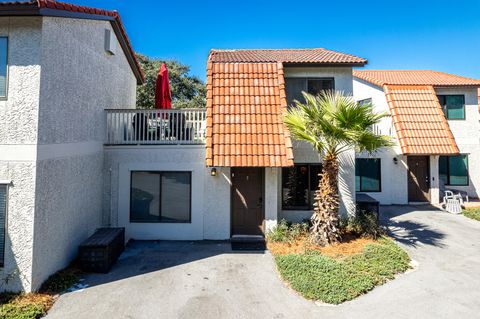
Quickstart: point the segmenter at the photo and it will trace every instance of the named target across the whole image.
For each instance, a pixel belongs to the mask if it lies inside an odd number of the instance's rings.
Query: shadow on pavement
[[[89,287],[100,285],[124,279],[158,271],[223,254],[264,254],[264,251],[232,251],[230,242],[226,241],[138,241],[132,240],[128,242],[125,250],[111,269],[109,273],[103,274],[90,273],[85,276],[85,284]]]
[[[445,234],[439,231],[434,229],[428,224],[416,221],[412,218],[408,220],[403,220],[408,216],[403,216],[410,213],[416,213],[430,212],[438,210],[437,208],[428,205],[416,206],[405,206],[383,206],[381,209],[381,223],[387,227],[389,235],[399,242],[409,246],[416,247],[420,244],[429,245],[439,247],[444,247],[443,239],[445,238]],[[395,218],[402,216],[402,221]]]

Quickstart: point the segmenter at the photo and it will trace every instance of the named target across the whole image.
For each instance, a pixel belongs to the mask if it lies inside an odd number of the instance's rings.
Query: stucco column
[[[437,206],[440,202],[439,178],[439,156],[437,155],[431,155],[430,158],[430,185],[431,203]]]
[[[339,165],[338,184],[340,196],[340,215],[346,217],[344,216],[350,215],[350,216],[355,214],[355,152],[353,149],[342,153],[339,157]]]
[[[265,232],[267,232],[275,226],[277,225],[278,215],[278,198],[279,194],[278,187],[278,179],[279,169],[267,167],[265,170],[265,197],[264,201],[265,217]]]

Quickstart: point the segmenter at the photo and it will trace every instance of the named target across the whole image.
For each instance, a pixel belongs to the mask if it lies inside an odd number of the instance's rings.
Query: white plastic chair
[[[459,194],[455,194],[451,191],[449,190],[445,190],[445,195],[443,199],[443,203],[442,206],[444,206],[446,211],[453,214],[460,214],[462,211],[463,199],[461,195]]]
[[[467,192],[463,191],[455,190],[456,189],[451,189],[449,190],[445,190],[451,192],[457,196],[461,198],[461,204],[463,205],[465,201],[466,202],[468,203],[469,201],[469,197]]]
[[[459,201],[460,205],[463,205],[463,199],[461,195],[459,194],[454,194],[453,191],[449,190],[445,190],[444,192],[445,196],[443,198],[443,205],[445,206],[447,203],[449,199],[455,199]]]

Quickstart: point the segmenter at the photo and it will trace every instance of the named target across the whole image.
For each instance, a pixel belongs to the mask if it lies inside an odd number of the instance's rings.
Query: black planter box
[[[364,213],[369,213],[374,214],[378,223],[380,216],[379,201],[376,200],[370,196],[366,194],[358,194],[357,192],[356,197],[356,206],[357,212]]]
[[[100,228],[90,237],[79,246],[79,258],[81,267],[85,272],[107,273],[123,251],[124,251],[125,233],[124,228]]]

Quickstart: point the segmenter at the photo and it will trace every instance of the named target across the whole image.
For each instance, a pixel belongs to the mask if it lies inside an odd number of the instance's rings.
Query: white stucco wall
[[[404,204],[408,204],[408,175],[407,156],[397,154],[394,149],[383,149],[371,154],[364,153],[356,154],[356,158],[376,158],[380,159],[381,171],[381,192],[362,192],[376,199],[383,205],[389,205],[396,204],[400,205]],[[397,163],[394,162],[394,158],[397,158]]]
[[[218,174],[215,178],[210,175],[210,169],[205,167],[205,150],[204,145],[190,145],[180,146],[165,145],[161,146],[132,147],[124,146],[106,147],[105,168],[111,171],[111,181],[105,186],[111,194],[110,214],[112,226],[126,227],[126,239],[158,239],[177,240],[230,239],[230,169],[226,168],[217,169]],[[191,223],[130,223],[129,219],[130,197],[130,178],[131,172],[136,170],[161,171],[188,171],[192,173],[191,188]]]
[[[279,168],[269,167],[271,168],[265,168],[265,192],[264,204],[265,222],[264,226],[265,228],[265,233],[266,233],[277,225],[279,208],[280,208],[278,199],[281,198],[281,190],[278,183],[282,181],[278,179],[281,175],[281,169]]]
[[[34,202],[36,175],[36,153],[37,129],[40,87],[40,66],[41,48],[40,50],[42,22],[40,18],[13,18],[1,17],[0,22],[0,36],[8,36],[8,87],[7,98],[0,101],[0,180],[11,180],[12,184],[9,187],[7,202],[8,208],[6,241],[5,250],[5,266],[0,269],[0,290],[31,290],[31,285],[33,244]]]
[[[468,192],[471,197],[478,198],[480,194],[480,114],[478,110],[478,94],[476,88],[464,88],[436,88],[435,90],[437,94],[441,95],[456,94],[465,95],[465,120],[448,120],[450,128],[458,146],[461,154],[468,154],[469,176],[469,186],[448,186],[449,189],[456,189]]]
[[[343,92],[348,95],[353,95],[353,80],[351,67],[285,67],[285,77],[300,77],[333,78],[335,90]],[[355,209],[355,187],[354,152],[350,151],[341,155],[339,159],[340,165],[339,178],[340,202],[340,214],[344,216],[348,214],[353,214]],[[279,219],[285,219],[292,222],[300,222],[311,217],[313,211],[309,210],[282,210],[281,187],[281,170],[277,175],[277,203]],[[294,163],[313,164],[322,162],[321,157],[308,143],[297,141],[293,141]]]
[[[375,127],[378,133],[392,137],[395,144],[393,147],[379,150],[373,154],[368,154],[364,153],[356,154],[356,158],[379,158],[381,161],[381,192],[365,192],[370,196],[376,199],[383,205],[400,204],[408,204],[408,173],[407,156],[402,155],[400,146],[396,138],[396,134],[391,117],[386,117]],[[353,85],[354,97],[356,101],[371,98],[375,112],[385,112],[390,113],[389,107],[384,93],[383,88],[354,77]],[[396,157],[396,162],[393,161]]]
[[[217,168],[217,177],[210,176],[210,168],[206,168],[203,191],[204,201],[204,239],[215,240],[230,239],[231,215],[231,170],[227,167],[223,167],[221,168]],[[201,161],[205,161],[203,157]]]
[[[67,266],[77,253],[78,245],[102,225],[103,179],[105,120],[104,108],[135,108],[136,80],[125,56],[119,45],[115,55],[108,55],[104,48],[105,29],[112,29],[110,22],[49,17],[44,17],[42,21],[40,100],[38,122],[37,174],[36,192],[32,286],[35,290],[51,274]]]

